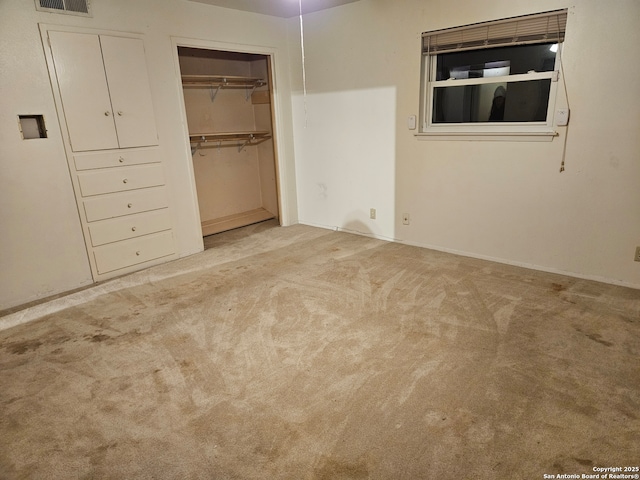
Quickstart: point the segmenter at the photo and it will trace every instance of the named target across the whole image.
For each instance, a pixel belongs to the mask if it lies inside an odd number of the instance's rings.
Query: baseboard
[[[339,227],[316,224],[309,222],[300,221],[301,224],[332,230],[356,234],[396,243],[400,243],[408,245],[461,256],[494,262],[532,270],[554,274],[567,276],[580,279],[635,289],[640,289],[640,284],[604,277],[573,272],[555,268],[522,262],[496,257],[467,252],[419,242],[408,241],[365,232],[360,232]]]
[[[203,236],[206,236],[263,221],[275,218],[275,215],[263,208],[256,209],[210,220],[202,221],[202,232]]]

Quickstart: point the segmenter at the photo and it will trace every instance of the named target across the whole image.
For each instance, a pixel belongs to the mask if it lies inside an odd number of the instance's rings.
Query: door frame
[[[296,202],[295,195],[286,194],[295,184],[295,175],[287,174],[289,170],[293,171],[293,158],[289,162],[285,154],[280,147],[285,145],[283,117],[283,100],[278,94],[278,67],[280,60],[279,53],[276,48],[254,45],[240,44],[172,36],[171,40],[174,60],[176,93],[179,99],[184,142],[185,161],[192,187],[191,192],[193,196],[192,200],[199,222],[201,221],[198,204],[194,169],[191,154],[186,108],[184,99],[178,51],[178,47],[183,47],[239,53],[263,55],[268,57],[268,65],[270,88],[273,143],[276,178],[276,187],[278,202],[278,218],[281,226],[287,226],[297,223]]]

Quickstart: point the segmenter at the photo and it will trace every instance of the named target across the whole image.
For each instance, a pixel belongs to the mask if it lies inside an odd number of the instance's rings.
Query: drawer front
[[[127,239],[171,229],[172,224],[168,209],[163,209],[115,218],[92,223],[88,227],[90,232],[91,242],[94,247]]]
[[[154,210],[168,207],[167,195],[164,187],[157,187],[90,198],[83,201],[86,218],[89,222]]]
[[[81,193],[83,197],[150,187],[164,185],[164,176],[161,164],[154,164],[152,165],[146,165],[89,171],[79,173],[78,177]]]
[[[74,163],[77,171],[101,168],[133,165],[153,163],[160,163],[159,149],[148,149],[146,150],[120,150],[116,151],[91,153],[74,155]]]
[[[172,231],[167,231],[159,233],[145,236],[105,245],[94,248],[94,256],[98,274],[103,274],[149,261],[159,258],[171,255],[175,252]]]

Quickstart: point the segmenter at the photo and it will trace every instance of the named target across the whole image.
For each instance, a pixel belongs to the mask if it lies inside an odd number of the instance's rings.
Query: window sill
[[[423,140],[474,141],[500,141],[523,142],[549,142],[558,135],[558,131],[550,131],[510,132],[499,131],[485,132],[450,132],[426,132],[416,133],[415,136],[418,140]]]

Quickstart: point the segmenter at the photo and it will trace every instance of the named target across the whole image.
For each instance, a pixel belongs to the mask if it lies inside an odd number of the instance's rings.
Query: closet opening
[[[270,55],[216,50],[178,46],[178,55],[194,173],[203,237],[244,226],[273,219],[280,225],[277,176],[277,161],[272,102],[272,68]]]

